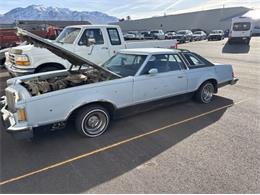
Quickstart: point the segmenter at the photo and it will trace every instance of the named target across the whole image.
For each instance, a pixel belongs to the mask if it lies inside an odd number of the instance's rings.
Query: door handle
[[[106,47],[102,47],[101,49],[105,49],[108,50],[110,48]]]
[[[184,76],[178,76],[179,79],[184,78]]]

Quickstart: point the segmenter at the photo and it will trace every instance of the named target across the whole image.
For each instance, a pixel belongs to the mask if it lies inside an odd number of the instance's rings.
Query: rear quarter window
[[[214,66],[215,65],[204,58],[197,54],[193,53],[183,53],[183,55],[188,63],[189,68],[197,68],[210,66]]]
[[[121,45],[121,40],[117,29],[115,28],[108,28],[107,30],[109,37],[111,45]]]

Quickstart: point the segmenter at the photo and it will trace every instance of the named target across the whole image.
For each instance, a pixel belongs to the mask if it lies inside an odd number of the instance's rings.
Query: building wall
[[[173,30],[190,29],[202,29],[208,32],[215,29],[219,29],[226,30],[230,28],[232,18],[243,15],[251,9],[243,7],[237,7],[235,8],[226,8],[210,10],[182,14],[157,17],[150,18],[137,20],[133,20],[114,23],[120,26],[124,32],[132,30],[136,30],[140,31],[156,29],[161,29],[165,31]]]

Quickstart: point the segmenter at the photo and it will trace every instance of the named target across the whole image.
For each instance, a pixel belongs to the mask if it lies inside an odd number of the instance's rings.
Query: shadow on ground
[[[155,110],[114,121],[109,131],[100,137],[92,139],[87,138],[83,138],[74,131],[73,125],[69,125],[65,130],[47,133],[36,139],[32,142],[21,140],[14,140],[10,135],[1,130],[1,168],[0,173],[1,181],[22,175],[27,173],[44,167],[97,149],[156,129],[224,106],[232,104],[232,100],[217,96],[214,101],[208,105],[199,104],[192,101],[160,108]],[[77,193],[84,192],[93,187],[108,181],[125,173],[139,166],[195,133],[218,121],[227,109],[223,109],[209,115],[201,117],[167,129],[162,131],[99,153],[89,157],[29,177],[1,186],[2,193]]]
[[[230,44],[227,42],[226,42],[222,50],[222,54],[223,53],[238,54],[249,53],[250,49],[250,45],[244,44],[237,44],[239,43]]]

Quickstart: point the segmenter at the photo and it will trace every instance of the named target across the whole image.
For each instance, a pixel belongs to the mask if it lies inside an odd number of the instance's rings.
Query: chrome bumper
[[[7,132],[13,134],[15,137],[20,138],[29,138],[33,136],[33,131],[32,127],[28,126],[27,123],[21,123],[17,122],[16,118],[16,113],[11,113],[11,112],[7,110],[7,105],[6,98],[4,95],[1,99],[0,103],[1,111],[1,116],[0,118],[4,127]]]
[[[34,68],[26,69],[22,69],[18,68],[11,64],[7,63],[5,63],[5,67],[8,71],[11,76],[14,77],[22,76],[30,74],[32,74],[36,71],[35,70]]]
[[[235,85],[239,80],[238,78],[233,78],[230,82],[231,85]]]

